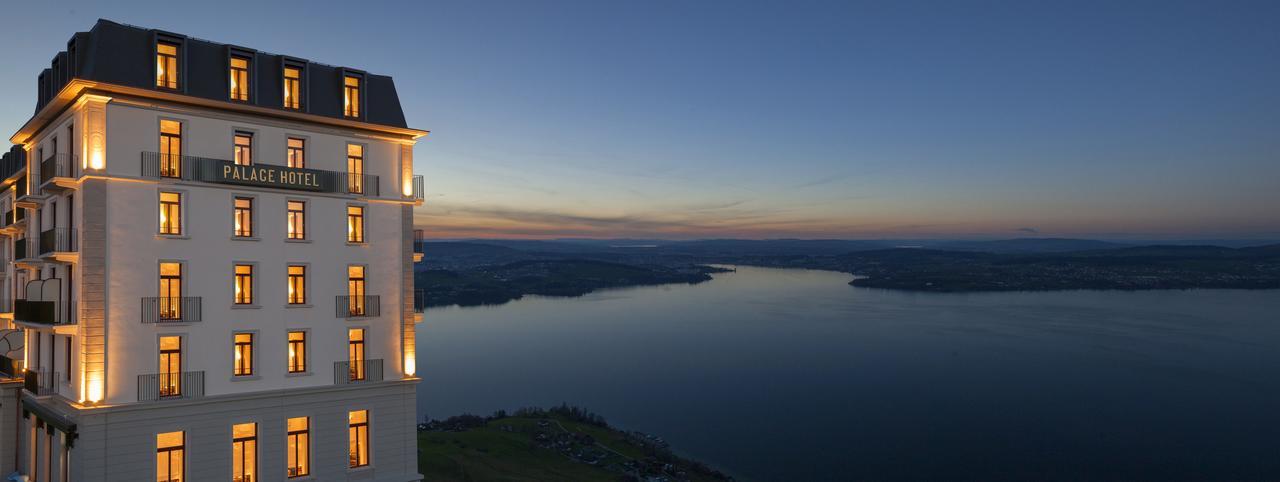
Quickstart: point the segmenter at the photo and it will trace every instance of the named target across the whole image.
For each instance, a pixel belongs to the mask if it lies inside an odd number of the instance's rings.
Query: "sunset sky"
[[[0,36],[4,65],[0,126],[13,133],[33,112],[37,74],[76,30],[86,30],[100,17],[394,76],[410,126],[433,131],[416,149],[417,172],[426,175],[427,203],[417,211],[417,223],[433,237],[884,238],[1063,236],[1125,239],[1280,237],[1280,2],[875,2],[586,1],[580,2],[310,2],[304,9],[271,2],[216,1],[176,7],[174,3],[24,2],[9,6]]]

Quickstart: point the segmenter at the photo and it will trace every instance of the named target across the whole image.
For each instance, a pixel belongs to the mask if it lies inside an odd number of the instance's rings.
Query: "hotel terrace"
[[[9,138],[14,145],[0,160],[0,261],[0,356],[0,474],[20,473],[32,481],[136,481],[417,480],[415,328],[413,207],[423,202],[423,180],[412,172],[413,146],[427,132],[407,127],[391,77],[101,19],[87,32],[75,33],[39,77],[35,114]]]

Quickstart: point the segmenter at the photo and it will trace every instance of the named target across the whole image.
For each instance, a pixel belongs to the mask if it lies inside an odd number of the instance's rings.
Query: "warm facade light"
[[[413,196],[413,191],[412,180],[411,178],[403,181],[403,195],[406,197]]]
[[[414,354],[407,354],[405,357],[404,369],[406,376],[416,376],[416,360]]]
[[[99,403],[103,398],[103,390],[102,381],[99,379],[90,379],[87,384],[87,391],[86,398],[91,403]]]

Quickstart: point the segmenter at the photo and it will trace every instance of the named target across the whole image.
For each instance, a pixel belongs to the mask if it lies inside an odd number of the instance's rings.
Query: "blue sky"
[[[416,149],[417,171],[426,175],[428,198],[416,221],[435,237],[829,238],[1075,236],[1113,238],[1280,238],[1280,6],[1280,2],[740,2],[684,1],[610,2],[219,2],[177,6],[172,2],[24,2],[9,7],[0,37],[4,58],[2,126],[15,131],[32,112],[37,74],[75,30],[87,30],[98,17],[393,75],[411,126],[433,131]]]

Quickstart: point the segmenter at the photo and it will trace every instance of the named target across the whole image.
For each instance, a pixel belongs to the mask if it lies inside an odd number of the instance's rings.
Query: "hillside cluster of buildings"
[[[75,33],[39,75],[35,114],[15,132],[0,164],[0,413],[0,476],[33,482],[108,481],[140,482],[326,480],[417,481],[416,368],[412,208],[423,203],[423,179],[413,173],[413,146],[427,132],[407,127],[393,80],[387,76],[102,20],[88,31]]]

